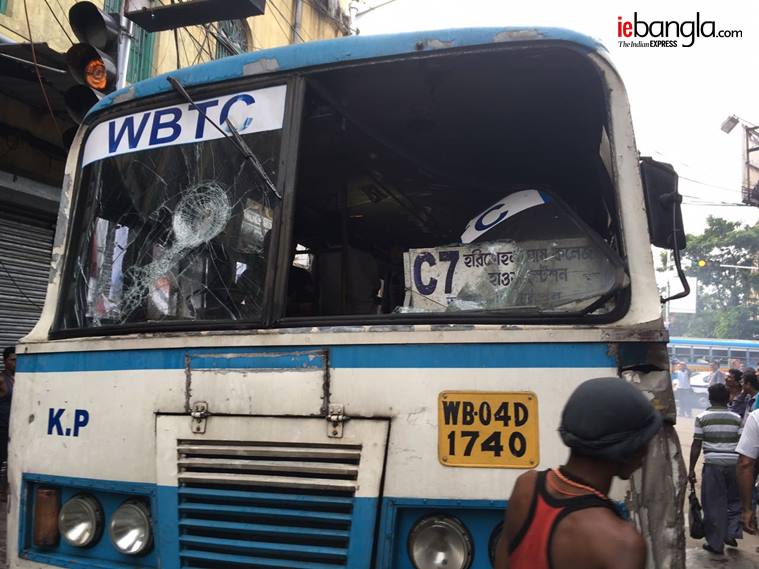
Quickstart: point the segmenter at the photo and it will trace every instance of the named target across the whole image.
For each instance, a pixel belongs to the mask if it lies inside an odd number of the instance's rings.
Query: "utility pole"
[[[291,43],[301,43],[302,39],[300,34],[302,25],[302,10],[303,4],[302,0],[295,0],[294,13],[292,32],[292,36]]]
[[[118,56],[116,89],[121,89],[127,85],[127,72],[129,64],[130,52],[133,28],[132,22],[125,17],[126,7],[127,2],[122,2],[119,15],[120,27],[120,31],[118,47]]]
[[[731,115],[722,123],[721,128],[722,131],[729,134],[739,123],[743,129],[744,137],[743,157],[744,159],[744,172],[742,188],[742,202],[748,205],[759,207],[759,126],[753,124],[735,115]]]

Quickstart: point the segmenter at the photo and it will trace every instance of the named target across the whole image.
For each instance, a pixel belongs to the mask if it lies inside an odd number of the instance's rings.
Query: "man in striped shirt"
[[[702,450],[704,454],[701,488],[701,498],[704,514],[704,526],[706,542],[702,547],[707,551],[720,555],[724,553],[724,545],[737,546],[736,539],[742,537],[740,522],[741,509],[736,476],[736,466],[738,459],[736,448],[741,432],[741,417],[727,409],[729,393],[725,384],[717,383],[708,388],[710,407],[695,418],[694,440],[691,448],[690,459],[689,480],[695,484],[695,467]]]

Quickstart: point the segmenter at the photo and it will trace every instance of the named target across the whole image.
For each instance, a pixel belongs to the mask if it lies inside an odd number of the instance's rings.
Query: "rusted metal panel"
[[[662,342],[611,345],[617,358],[621,377],[642,391],[662,415],[665,421],[664,427],[650,443],[648,453],[642,469],[635,473],[631,481],[627,504],[648,545],[648,556],[647,567],[651,569],[685,569],[685,533],[684,528],[685,466],[678,436],[674,429],[676,418],[676,409],[669,370],[666,344]]]
[[[635,473],[631,481],[631,488],[628,499],[628,506],[634,514],[634,519],[646,540],[648,553],[647,569],[685,569],[685,559],[684,502],[686,482],[685,468],[678,436],[672,425],[665,424],[661,432],[652,440],[643,468]]]

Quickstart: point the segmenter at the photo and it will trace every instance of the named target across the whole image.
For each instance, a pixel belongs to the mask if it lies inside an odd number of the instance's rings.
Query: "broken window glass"
[[[270,232],[278,201],[249,160],[245,160],[227,138],[139,151],[99,160],[87,165],[82,172],[73,263],[62,311],[62,329],[83,328],[177,320],[256,320],[261,319]],[[262,165],[269,178],[276,181],[282,129],[244,135],[244,139]]]
[[[524,190],[512,193],[473,217],[465,229],[459,242],[435,248],[412,249],[404,255],[405,263],[406,295],[403,307],[399,307],[398,312],[448,312],[472,310],[534,312],[579,312],[596,305],[629,283],[620,257],[597,237],[557,198],[544,191]]]
[[[629,282],[621,252],[620,225],[610,154],[605,91],[596,69],[586,57],[566,49],[535,50],[527,59],[521,51],[505,49],[484,53],[436,55],[314,72],[308,79],[301,126],[294,216],[291,240],[309,250],[310,264],[288,282],[288,299],[297,293],[311,299],[307,305],[287,302],[287,318],[349,317],[372,322],[375,315],[398,321],[413,313],[415,321],[428,314],[430,322],[471,315],[476,318],[497,316],[526,322],[547,316],[583,320],[588,315],[620,314]]]

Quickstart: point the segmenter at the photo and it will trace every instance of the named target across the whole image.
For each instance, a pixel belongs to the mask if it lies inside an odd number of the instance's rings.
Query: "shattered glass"
[[[427,249],[410,249],[405,255],[406,299],[403,306],[396,309],[397,313],[484,311],[492,312],[509,311],[524,313],[568,313],[592,311],[600,313],[613,309],[613,302],[607,302],[615,292],[630,284],[620,256],[565,205],[554,198],[547,203],[523,211],[483,232],[471,243],[456,243]]]
[[[251,163],[243,158],[227,138],[166,147],[112,157],[87,165],[82,171],[72,272],[62,311],[62,329],[83,328],[168,320],[256,320],[261,318],[269,236],[278,201]],[[282,130],[245,134],[244,139],[261,162],[267,175],[276,181]]]

